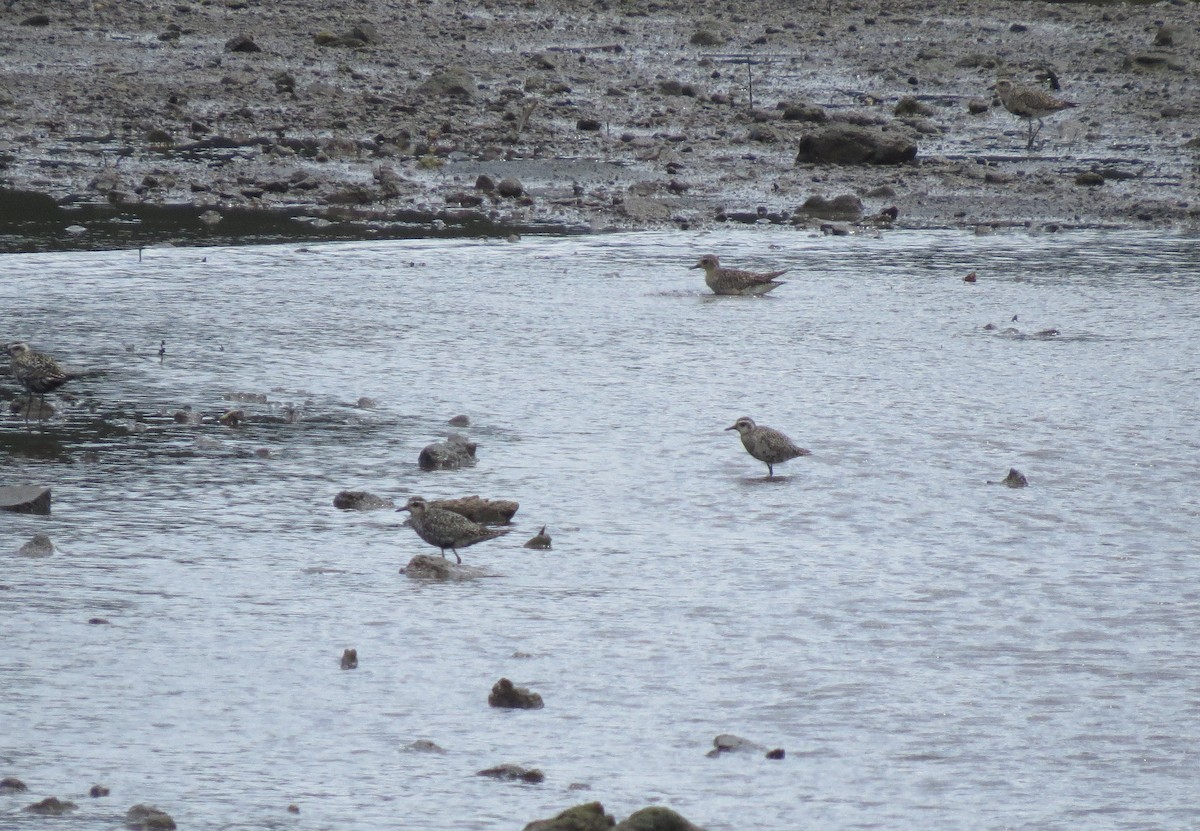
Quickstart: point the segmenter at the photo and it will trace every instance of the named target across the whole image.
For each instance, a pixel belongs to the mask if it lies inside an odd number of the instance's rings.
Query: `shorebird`
[[[412,526],[420,538],[429,544],[440,548],[443,558],[447,548],[454,552],[458,563],[463,562],[456,549],[494,538],[508,532],[504,530],[492,529],[476,523],[455,512],[429,505],[423,497],[415,496],[409,499],[406,504],[397,510],[410,512]]]
[[[763,295],[785,283],[775,279],[786,272],[787,269],[761,273],[752,272],[744,270],[721,267],[717,255],[708,254],[703,256],[691,269],[702,268],[705,273],[706,284],[717,295]]]
[[[1032,150],[1035,138],[1043,126],[1042,118],[1065,109],[1076,107],[1076,103],[1059,99],[1037,88],[1019,85],[1009,79],[1005,78],[997,81],[995,87],[998,96],[1007,111],[1026,120],[1029,131],[1027,150]],[[1038,124],[1037,131],[1033,127],[1034,118]]]
[[[34,393],[39,396],[39,417],[44,406],[44,397],[46,393],[56,390],[69,381],[79,376],[62,368],[54,358],[49,355],[33,351],[25,342],[14,342],[6,345],[5,349],[11,357],[10,370],[15,380],[24,387],[29,395],[26,408],[26,423],[28,423]]]
[[[725,429],[737,431],[745,448],[752,457],[767,464],[769,473],[768,478],[773,477],[773,465],[781,463],[798,457],[811,455],[810,451],[798,446],[784,434],[772,428],[758,425],[749,417],[741,417],[731,426]]]

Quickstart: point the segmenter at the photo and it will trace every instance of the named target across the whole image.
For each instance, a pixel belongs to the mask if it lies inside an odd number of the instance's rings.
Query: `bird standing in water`
[[[508,531],[487,528],[455,512],[429,505],[421,496],[410,497],[407,504],[396,510],[409,512],[411,516],[411,524],[420,538],[429,544],[440,548],[443,558],[447,548],[454,552],[458,563],[463,562],[456,549],[460,547],[465,547],[503,535]]]
[[[758,426],[750,417],[741,417],[731,426],[725,429],[737,431],[745,448],[753,458],[768,464],[768,478],[773,477],[773,465],[781,463],[798,457],[812,455],[809,450],[799,447],[789,438],[778,430],[764,426]]]
[[[710,254],[703,256],[691,269],[702,268],[705,273],[706,284],[717,295],[763,295],[785,283],[774,279],[787,272],[783,270],[759,273],[738,269],[720,267],[718,256]]]
[[[79,375],[64,370],[52,356],[34,351],[25,342],[12,342],[5,347],[10,357],[10,371],[15,380],[22,385],[29,395],[26,408],[26,422],[28,424],[33,395],[39,395],[39,417],[44,406],[44,395],[57,389]]]

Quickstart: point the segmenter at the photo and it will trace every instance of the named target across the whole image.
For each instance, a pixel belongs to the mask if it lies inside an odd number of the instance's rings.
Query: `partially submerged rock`
[[[432,753],[446,753],[444,749],[432,741],[424,739],[420,739],[412,742],[405,747],[410,751]]]
[[[714,747],[706,755],[711,758],[726,754],[737,753],[765,753],[768,758],[778,759],[783,757],[784,751],[780,749],[769,750],[761,744],[733,734],[720,734],[714,738],[713,743]]]
[[[523,831],[606,831],[615,825],[615,818],[605,813],[603,806],[598,801],[575,806],[567,809],[552,818],[530,822],[524,827]]]
[[[387,508],[395,509],[395,504],[393,500],[381,497],[366,491],[341,491],[333,498],[333,507],[345,510],[373,510]]]
[[[20,779],[13,777],[6,777],[0,780],[0,794],[6,794],[26,792],[28,788]]]
[[[477,444],[459,434],[451,433],[444,442],[439,442],[428,445],[419,453],[418,464],[421,470],[428,471],[450,469],[455,469],[475,463]]]
[[[127,827],[136,831],[169,831],[176,828],[176,823],[170,815],[156,807],[142,804],[136,804],[127,811],[125,821]]]
[[[488,703],[491,707],[515,709],[541,709],[544,705],[542,698],[539,694],[523,687],[517,687],[508,678],[501,678],[493,687],[488,698]]]
[[[409,578],[418,579],[449,580],[464,580],[484,576],[484,572],[476,567],[456,563],[451,559],[437,555],[417,554],[399,571]]]
[[[0,509],[20,513],[27,513],[45,515],[49,515],[51,506],[51,489],[47,487],[31,485],[15,485],[13,486],[0,486]]]
[[[59,800],[57,797],[51,796],[44,799],[39,802],[28,805],[23,808],[24,811],[46,816],[59,816],[75,810],[78,806],[72,802]]]
[[[504,764],[491,768],[478,771],[476,775],[489,777],[507,781],[521,781],[529,783],[541,783],[546,778],[540,769],[527,769],[521,766],[513,764]]]
[[[358,659],[357,650],[353,648],[347,648],[344,651],[340,661],[340,666],[342,670],[356,669],[358,666]]]
[[[824,163],[844,165],[865,164],[892,165],[910,162],[916,157],[918,150],[916,143],[896,132],[887,132],[874,128],[845,124],[835,124],[819,128],[801,137],[795,163]]]
[[[50,538],[44,534],[35,534],[30,540],[23,544],[17,552],[19,556],[34,557],[48,557],[55,553],[55,548]]]
[[[525,543],[523,547],[528,549],[543,550],[550,550],[552,541],[550,535],[546,533],[546,526],[542,526],[539,532]]]
[[[701,831],[701,829],[673,810],[663,806],[650,806],[637,811],[622,821],[616,824],[614,831]]]
[[[434,500],[428,503],[432,506],[452,511],[480,524],[509,524],[519,508],[519,503],[512,500],[492,500],[473,495],[452,499]]]
[[[1027,477],[1015,468],[1011,468],[1008,474],[1002,482],[1007,486],[1014,488],[1024,487],[1028,485]]]
[[[818,195],[810,196],[802,206],[801,210],[818,219],[855,222],[862,218],[864,213],[864,206],[861,200],[852,194],[842,194],[831,199]]]

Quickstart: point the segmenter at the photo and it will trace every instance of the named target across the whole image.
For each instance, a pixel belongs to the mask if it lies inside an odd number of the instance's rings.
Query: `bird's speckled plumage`
[[[709,288],[717,295],[762,295],[787,282],[774,279],[787,272],[787,269],[760,273],[737,269],[721,267],[717,255],[708,254],[703,256],[692,268],[702,268],[705,272],[705,281]]]
[[[456,549],[460,547],[465,547],[503,535],[507,531],[488,528],[452,511],[431,506],[421,497],[413,497],[398,511],[408,511],[411,516],[411,524],[420,538],[429,544],[440,548],[444,558],[447,547],[454,552],[458,563],[463,562]]]
[[[1077,106],[1077,104],[1057,98],[1038,88],[1020,85],[1007,78],[998,80],[995,87],[998,96],[1007,111],[1027,121],[1029,129],[1029,137],[1027,149],[1032,149],[1035,137],[1042,127],[1042,117]],[[1033,128],[1033,119],[1039,121],[1036,132]]]
[[[5,349],[10,357],[10,372],[14,379],[30,394],[25,410],[27,423],[32,406],[32,395],[39,396],[38,414],[42,413],[46,393],[53,391],[78,376],[74,373],[64,370],[52,356],[32,350],[26,343],[17,341],[6,345]]]
[[[745,448],[752,457],[767,464],[769,476],[773,476],[773,466],[801,456],[811,455],[810,451],[800,447],[784,434],[772,428],[758,425],[749,417],[741,417],[731,426],[725,429],[737,431]]]

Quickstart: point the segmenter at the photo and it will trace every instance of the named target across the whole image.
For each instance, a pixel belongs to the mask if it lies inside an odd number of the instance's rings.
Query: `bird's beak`
[[[689,269],[694,269],[703,268],[703,265],[699,262],[697,262],[697,263],[689,267]]]
[[[725,429],[724,427],[725,431],[734,430],[736,429],[736,425],[734,425],[726,428]]]
[[[396,513],[397,512],[411,511],[410,507],[406,505],[396,509]]]

